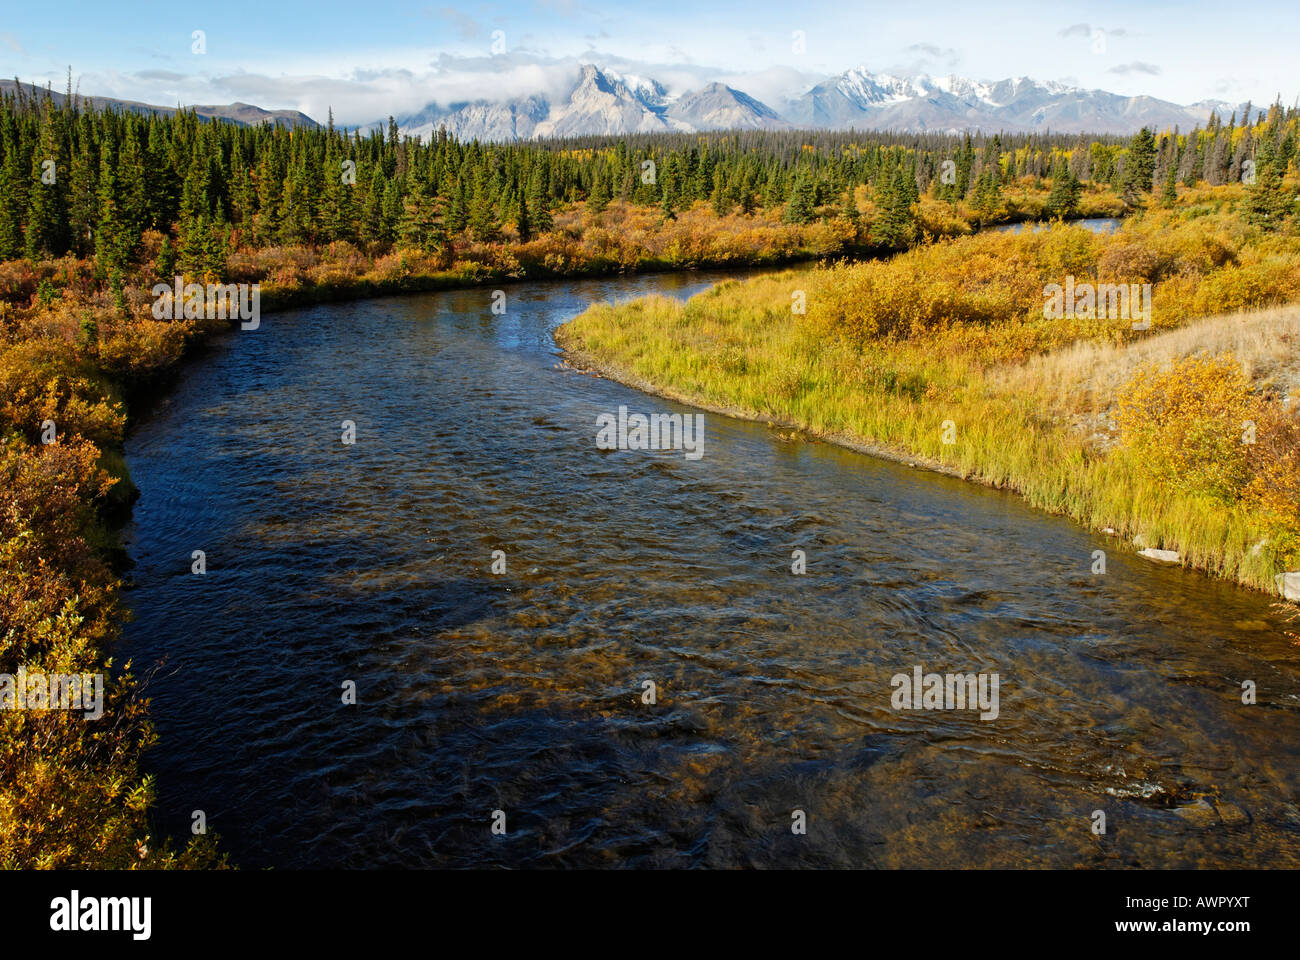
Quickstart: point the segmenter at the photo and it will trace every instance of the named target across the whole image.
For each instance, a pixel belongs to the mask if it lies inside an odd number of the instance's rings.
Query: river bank
[[[1032,313],[1042,275],[1093,277],[1097,262],[1115,265],[1114,253],[1187,244],[1190,234],[1172,222],[1153,217],[1146,225],[1101,238],[1070,230],[988,236],[902,255],[889,263],[824,269],[799,280],[776,277],[723,286],[684,305],[658,300],[595,306],[557,331],[557,341],[577,364],[645,389],[709,409],[805,431],[810,435],[1019,493],[1033,504],[1121,538],[1135,550],[1170,549],[1182,564],[1248,587],[1276,593],[1275,577],[1297,565],[1295,417],[1284,400],[1300,383],[1288,345],[1300,332],[1300,313],[1241,313],[1188,326],[1189,318],[1211,313],[1228,288],[1241,292],[1246,271],[1260,278],[1247,308],[1300,296],[1293,252],[1249,250],[1237,239],[1238,263],[1205,267],[1201,280],[1156,280],[1153,332],[1144,338],[1123,322],[1035,322]],[[1118,401],[1151,404],[1135,385],[1141,379],[1162,383],[1164,410],[1127,417]],[[1238,445],[1195,447],[1197,442],[1151,431],[1191,429],[1189,436],[1238,437],[1245,421],[1261,427]],[[1205,479],[1174,484],[1148,467],[1179,463],[1180,477]],[[1099,335],[1115,344],[1109,353],[1081,351],[1077,344]],[[1245,378],[1206,359],[1232,352]],[[955,278],[976,264],[987,264],[992,280]],[[789,306],[800,293],[807,302],[806,318]],[[962,323],[962,310],[978,310],[986,320]],[[902,330],[858,334],[898,321]],[[961,293],[932,293],[950,281]],[[925,320],[928,308],[953,320]]]

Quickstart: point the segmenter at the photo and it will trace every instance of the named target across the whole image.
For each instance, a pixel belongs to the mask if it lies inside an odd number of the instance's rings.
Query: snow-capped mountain
[[[432,103],[418,113],[397,119],[403,134],[429,138],[441,127],[460,139],[503,141],[596,134],[649,133],[696,129],[668,117],[668,108],[672,102],[661,84],[652,79],[614,73],[586,63],[580,67],[575,83],[562,99],[551,101],[541,95],[496,103],[487,101],[451,104],[443,109]]]
[[[1206,121],[1214,108],[1222,109],[1228,105],[1202,103],[1186,107],[1149,97],[1125,97],[1100,90],[1085,90],[1057,82],[1041,83],[1026,77],[984,83],[953,75],[935,80],[924,74],[909,78],[872,73],[861,66],[824,81],[785,106],[783,116],[797,126],[891,130],[915,132],[1016,131],[1049,130],[1066,133],[1131,133],[1145,125],[1161,129],[1178,124],[1186,128]]]
[[[1213,110],[1230,111],[1231,105],[1205,101],[1187,107],[1145,96],[1131,97],[1023,77],[990,82],[959,77],[895,76],[858,67],[829,78],[782,104],[779,111],[735,88],[716,82],[674,97],[654,78],[617,73],[584,63],[567,93],[551,100],[539,95],[518,100],[451,104],[444,108],[431,104],[419,113],[397,119],[402,132],[427,138],[442,127],[459,138],[501,141],[556,137],[728,129],[780,129],[794,127],[840,129],[884,129],[909,132],[1040,131],[1128,134],[1143,126],[1188,128],[1206,121]]]
[[[530,97],[525,99],[498,103],[482,102],[453,104],[444,109],[432,103],[419,113],[402,118],[400,124],[401,133],[420,137],[427,141],[442,127],[459,139],[503,142],[531,139],[539,123],[546,119],[549,112],[549,104],[542,97]]]
[[[590,64],[581,66],[579,81],[565,102],[551,105],[549,115],[534,130],[534,137],[558,137],[614,133],[650,133],[683,130],[689,132],[690,127],[678,124],[666,116],[664,109],[667,100],[662,87],[652,81],[633,82],[631,86],[615,74],[607,74]]]
[[[667,115],[673,120],[686,125],[693,130],[740,129],[776,129],[790,126],[777,113],[765,104],[724,84],[715,82],[695,91],[684,94],[668,107]]]

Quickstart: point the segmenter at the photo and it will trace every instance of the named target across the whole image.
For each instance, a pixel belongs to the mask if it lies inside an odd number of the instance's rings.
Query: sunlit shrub
[[[1250,477],[1244,495],[1247,501],[1258,506],[1273,522],[1272,552],[1284,569],[1292,569],[1300,560],[1300,409],[1287,410],[1279,403],[1263,404],[1256,417],[1254,444],[1249,446],[1247,454]]]
[[[1123,444],[1150,475],[1172,486],[1229,501],[1239,498],[1249,481],[1249,423],[1259,422],[1261,406],[1236,360],[1229,355],[1214,357],[1198,355],[1164,365],[1143,365],[1119,394],[1115,416]]]
[[[1135,283],[1155,283],[1171,270],[1173,259],[1142,242],[1120,242],[1109,243],[1101,253],[1097,263],[1097,277],[1104,282]]]

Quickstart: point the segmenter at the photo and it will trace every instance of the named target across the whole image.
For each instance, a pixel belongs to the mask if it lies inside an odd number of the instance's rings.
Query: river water
[[[1094,233],[1108,234],[1114,232],[1124,221],[1120,218],[1102,217],[1104,218],[1085,218],[1069,221],[1069,225],[1082,227]],[[1050,226],[1051,222],[1021,222],[998,224],[986,228],[994,232],[1003,232],[1020,233],[1029,228],[1036,232],[1046,229]]]
[[[1132,556],[1122,545],[1026,507],[1014,496],[821,444],[784,441],[766,427],[707,414],[704,455],[596,449],[598,414],[689,412],[688,408],[560,367],[551,330],[592,301],[661,292],[685,297],[718,278],[706,273],[507,286],[506,314],[492,315],[490,290],[478,289],[285,310],[212,343],[128,439],[128,466],[142,492],[126,544],[135,562],[126,647],[138,670],[164,660],[148,686],[162,743],[146,757],[159,782],[158,832],[185,837],[196,809],[242,867],[587,866],[1300,866],[1300,650],[1281,640],[1267,598]],[[894,709],[891,677],[922,672],[998,675],[999,711]],[[1106,574],[1092,574],[1094,550],[1107,551]],[[807,574],[791,573],[794,550],[806,552]],[[193,551],[206,553],[206,575],[191,573]],[[1242,704],[1242,682],[1255,683],[1256,703]],[[342,443],[344,420],[356,423],[355,444]]]

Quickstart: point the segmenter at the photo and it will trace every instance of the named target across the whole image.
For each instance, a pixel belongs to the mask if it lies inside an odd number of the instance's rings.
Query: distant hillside
[[[188,105],[184,107],[204,119],[220,119],[246,126],[254,126],[267,123],[288,127],[298,126],[315,127],[320,126],[312,118],[298,111],[285,110],[269,111],[254,105],[237,102],[226,105]],[[74,94],[74,98],[97,109],[111,108],[118,111],[144,114],[153,113],[168,115],[176,113],[177,108],[97,96],[83,96]],[[46,89],[26,82],[17,83],[13,80],[0,80],[0,94],[12,96],[19,92],[25,97],[44,97],[48,94],[56,104],[62,104],[66,99],[66,93]]]

